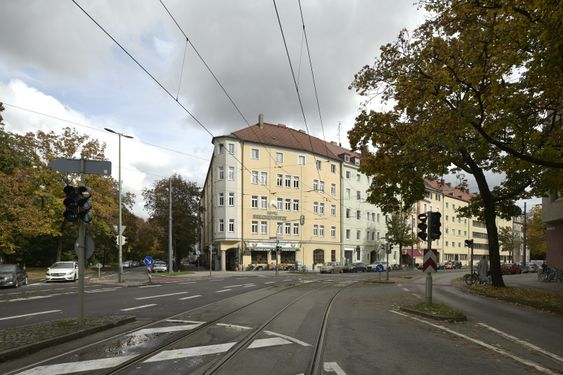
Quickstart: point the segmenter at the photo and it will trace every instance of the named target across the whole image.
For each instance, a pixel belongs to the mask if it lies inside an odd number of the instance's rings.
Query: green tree
[[[542,194],[549,189],[561,186],[562,174],[560,109],[562,101],[561,78],[560,66],[561,34],[561,4],[556,1],[505,1],[453,2],[446,0],[432,0],[421,2],[431,15],[411,36],[405,31],[401,32],[396,42],[381,47],[381,54],[372,67],[366,66],[356,75],[351,87],[368,98],[348,135],[352,147],[365,150],[361,170],[375,177],[369,192],[370,202],[380,205],[385,213],[401,209],[400,195],[406,208],[424,196],[424,177],[436,178],[448,173],[463,172],[474,175],[480,194],[459,212],[467,217],[474,216],[486,224],[493,286],[505,286],[501,275],[498,234],[495,221],[497,215],[508,219],[520,213],[513,200]],[[503,173],[505,180],[502,185],[490,188],[485,172]],[[388,110],[376,111],[368,108],[369,101],[378,96],[392,108]],[[542,62],[548,62],[552,76],[546,75]],[[374,147],[373,153],[366,152],[368,144]],[[545,26],[550,30],[545,33],[540,30]]]
[[[530,214],[527,215],[527,247],[529,251],[531,259],[545,259],[547,248],[547,239],[546,226],[542,219],[542,208],[538,205],[531,209]]]
[[[513,230],[509,227],[501,227],[499,230],[499,241],[500,249],[505,252],[509,252],[511,261],[514,261],[514,251],[519,248],[519,239],[514,236]]]
[[[168,179],[163,179],[156,181],[152,187],[143,190],[143,196],[146,202],[145,207],[150,215],[148,223],[154,226],[157,230],[160,247],[167,254],[168,245],[169,211],[169,188],[170,182],[172,187],[172,244],[176,259],[176,264],[179,264],[181,257],[188,257],[189,251],[198,240],[197,236],[200,225],[200,188],[193,182],[185,181],[179,174],[174,174]]]
[[[387,229],[386,240],[391,244],[399,246],[400,264],[402,264],[402,249],[406,246],[411,246],[415,243],[415,239],[413,238],[411,225],[409,223],[410,213],[402,211],[396,211],[390,214],[390,219],[386,222]]]

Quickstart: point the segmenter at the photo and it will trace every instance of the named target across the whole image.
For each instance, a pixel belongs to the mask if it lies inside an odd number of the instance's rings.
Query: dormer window
[[[348,155],[344,155],[344,161],[346,162],[350,162],[350,156]]]

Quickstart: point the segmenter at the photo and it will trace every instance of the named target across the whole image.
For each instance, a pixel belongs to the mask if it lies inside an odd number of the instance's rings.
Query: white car
[[[153,272],[167,272],[168,270],[167,264],[165,262],[159,261],[155,261],[152,267]]]
[[[78,276],[78,263],[73,261],[63,261],[59,262],[56,262],[47,269],[46,276],[46,281],[72,281],[77,280]]]

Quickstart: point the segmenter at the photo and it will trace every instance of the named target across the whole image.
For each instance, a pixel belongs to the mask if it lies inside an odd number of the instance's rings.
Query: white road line
[[[71,362],[52,365],[39,366],[17,374],[21,375],[51,375],[66,374],[78,372],[82,372],[103,369],[114,367],[131,359],[137,356],[136,354],[124,356],[76,362]]]
[[[167,322],[177,323],[181,323],[198,324],[202,324],[206,322],[200,321],[194,321],[184,320],[172,319],[168,319]]]
[[[411,291],[407,288],[405,288],[403,287],[402,289],[407,292],[409,292]]]
[[[504,350],[494,346],[455,331],[449,328],[420,319],[394,310],[388,310],[391,312],[431,326],[450,333],[457,336],[465,339],[476,344],[491,350],[499,354],[503,355],[512,359],[525,365],[536,369],[536,370],[546,374],[551,374],[555,375],[555,373],[548,369],[543,367],[536,363],[528,360],[523,359]]]
[[[244,285],[243,288],[255,287],[257,285],[253,284],[247,284],[249,285]]]
[[[171,350],[167,350],[163,351],[152,357],[146,360],[145,363],[156,362],[175,359],[199,356],[203,356],[204,355],[222,353],[227,351],[237,343],[232,341],[232,343],[228,343],[196,347],[186,348]]]
[[[179,300],[186,300],[195,298],[200,297],[202,296],[200,295],[193,295],[191,296],[190,296],[179,298]]]
[[[340,366],[335,362],[324,362],[323,366],[325,372],[333,372],[337,374],[338,375],[346,375],[346,374]]]
[[[415,293],[410,293],[417,298],[420,298],[418,299],[422,298],[419,294]]]
[[[145,305],[129,308],[121,309],[121,311],[130,311],[138,309],[140,309],[150,307],[158,305],[156,304],[147,304],[149,305]]]
[[[142,329],[128,334],[128,336],[136,336],[152,334],[159,333],[166,333],[184,331],[191,330],[200,326],[203,323],[199,323],[195,324],[180,325],[164,327],[150,328]]]
[[[291,281],[293,280],[291,279],[287,279],[283,280],[284,282]]]
[[[272,284],[275,282],[273,281],[268,281],[270,282],[266,282],[263,284]]]
[[[0,318],[0,320],[7,320],[19,318],[24,317],[34,316],[37,315],[47,314],[59,312],[63,311],[61,310],[48,310],[50,311],[45,311],[33,313],[26,314],[13,316],[6,317]]]
[[[159,284],[155,284],[157,285],[151,285],[141,286],[138,288],[149,288],[160,287],[163,285]]]
[[[501,331],[495,328],[483,323],[477,323],[480,325],[504,337],[528,348],[550,357],[555,360],[563,363],[563,358],[542,348],[541,348],[526,341]]]
[[[219,326],[223,326],[224,327],[237,329],[242,330],[249,330],[253,328],[249,327],[238,325],[222,323],[218,323],[215,325]]]
[[[225,292],[232,290],[233,289],[222,289],[224,290],[220,290],[216,291],[216,293],[220,293]]]
[[[253,341],[248,347],[248,349],[253,349],[265,347],[274,346],[286,345],[291,344],[291,342],[280,337],[273,337],[275,338],[258,339]]]
[[[98,289],[88,290],[84,292],[86,293],[96,293],[107,292],[114,291],[121,288],[115,288],[106,288]]]
[[[241,284],[237,284],[239,285],[234,285],[226,286],[223,288],[229,288],[240,287],[243,285]]]
[[[288,340],[305,347],[311,346],[311,345],[295,338],[278,333],[266,330],[263,332],[269,335],[277,336]]]
[[[187,294],[189,292],[185,291],[183,292],[169,293],[167,294],[157,295],[142,297],[138,297],[134,299],[138,300],[143,300],[148,299],[165,297],[177,295],[183,294]]]

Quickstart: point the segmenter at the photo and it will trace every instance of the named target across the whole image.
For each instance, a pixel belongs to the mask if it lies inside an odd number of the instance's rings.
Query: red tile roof
[[[441,191],[445,195],[449,196],[468,202],[477,195],[474,193],[468,192],[455,187],[451,187],[451,183],[448,183],[436,180],[429,179],[425,179],[426,186],[427,186],[433,189]]]

